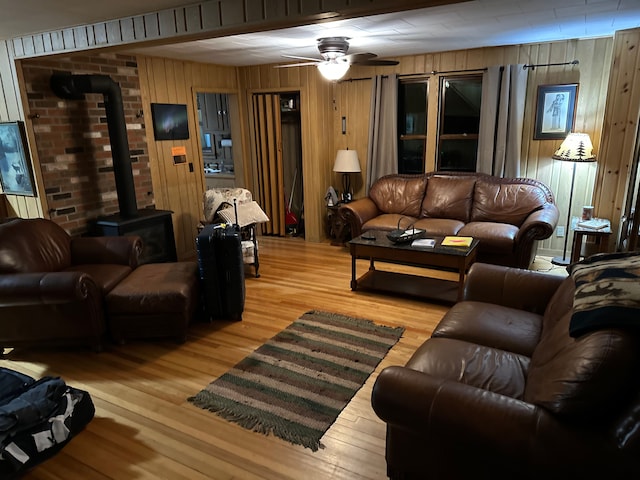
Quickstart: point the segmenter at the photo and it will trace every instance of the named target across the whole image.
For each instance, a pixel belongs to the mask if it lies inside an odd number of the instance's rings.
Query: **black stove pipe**
[[[50,87],[56,95],[64,99],[83,99],[85,93],[103,93],[109,135],[111,147],[116,187],[118,195],[118,202],[121,216],[129,218],[136,217],[138,212],[132,170],[121,91],[119,85],[108,76],[104,75],[87,75],[53,74],[50,80]]]

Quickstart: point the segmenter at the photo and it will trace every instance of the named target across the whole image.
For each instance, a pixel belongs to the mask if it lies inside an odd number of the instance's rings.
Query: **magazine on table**
[[[610,226],[610,221],[605,219],[601,219],[593,218],[595,219],[579,221],[577,223],[577,227],[598,230],[606,228]]]
[[[473,237],[453,236],[447,236],[443,239],[442,244],[444,246],[450,246],[469,247],[473,241]]]

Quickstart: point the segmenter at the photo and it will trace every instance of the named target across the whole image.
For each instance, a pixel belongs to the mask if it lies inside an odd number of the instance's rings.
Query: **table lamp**
[[[570,255],[567,255],[567,245],[571,224],[571,212],[577,163],[582,162],[594,162],[596,159],[593,153],[593,147],[589,135],[584,133],[569,133],[558,149],[551,157],[556,160],[573,162],[572,180],[567,214],[567,218],[563,254],[562,258],[558,256],[552,258],[551,262],[556,265],[563,265],[565,266],[570,264]]]
[[[342,201],[345,203],[351,202],[352,198],[350,179],[350,173],[357,173],[361,172],[360,164],[358,158],[357,151],[345,149],[347,150],[338,150],[333,169],[334,172],[343,173],[343,186]]]

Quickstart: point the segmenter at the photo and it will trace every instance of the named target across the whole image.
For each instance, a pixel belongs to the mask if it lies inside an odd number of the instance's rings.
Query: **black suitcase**
[[[53,456],[58,452],[93,419],[95,412],[94,405],[88,392],[71,387],[58,377],[44,377],[38,380],[7,368],[0,368],[0,479],[11,479],[21,477],[26,471]]]
[[[205,226],[196,238],[196,247],[198,262],[198,267],[205,314],[211,319],[218,319],[241,320],[245,301],[245,287],[244,266],[242,254],[240,228],[236,225],[218,223]]]

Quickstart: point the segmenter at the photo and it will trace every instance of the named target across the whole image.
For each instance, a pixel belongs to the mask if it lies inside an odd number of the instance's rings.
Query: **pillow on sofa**
[[[422,203],[422,210],[421,217],[444,218],[458,220],[467,223],[469,219],[473,197],[476,179],[472,177],[455,177],[433,176],[428,181],[427,189],[425,197]]]
[[[575,338],[593,330],[601,328],[631,328],[640,331],[640,252],[627,253],[597,254],[570,266],[568,270],[576,285],[573,307],[573,312],[570,324],[570,335]]]
[[[475,188],[473,206],[471,214],[471,221],[488,221],[511,224],[520,227],[527,217],[533,212],[542,208],[547,201],[545,192],[537,186],[523,183],[508,183],[492,182],[482,179],[478,179]]]
[[[414,176],[406,176],[391,175],[379,178],[371,187],[369,195],[378,208],[383,213],[405,215],[417,218],[420,214],[421,204],[424,196],[427,180],[424,175]]]

